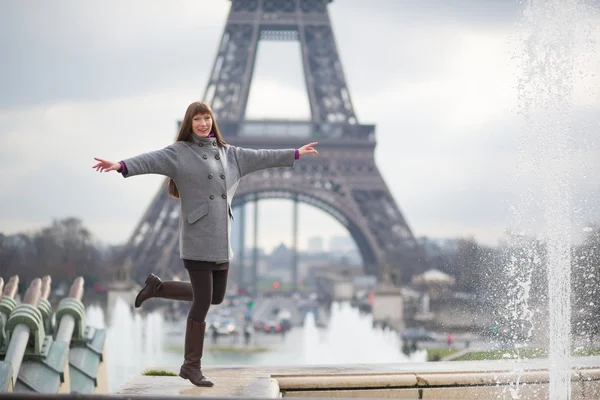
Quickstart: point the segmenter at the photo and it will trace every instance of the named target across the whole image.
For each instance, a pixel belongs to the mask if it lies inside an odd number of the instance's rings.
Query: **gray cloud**
[[[371,2],[362,2],[358,0],[345,0],[331,2],[330,9],[334,15],[359,11],[364,14],[372,14],[384,19],[389,19],[399,22],[405,19],[421,25],[443,21],[450,22],[460,22],[467,23],[472,26],[480,23],[485,27],[489,28],[491,24],[502,24],[511,23],[520,15],[523,5],[518,1],[492,0],[457,0],[450,2],[443,0],[378,0]],[[413,19],[418,15],[418,20]]]
[[[0,107],[46,104],[62,100],[98,99],[134,95],[189,85],[198,86],[198,98],[201,94],[201,84],[211,67],[216,45],[221,35],[224,15],[229,6],[228,2],[215,2],[215,6],[208,7],[188,1],[177,1],[179,7],[174,7],[174,2],[154,2],[132,1],[84,2],[74,1],[38,2],[27,0],[18,2],[1,2],[0,7],[0,45],[4,59],[0,67],[0,76],[3,94],[0,98]],[[202,18],[202,8],[207,14],[214,10],[221,18]]]
[[[25,106],[58,101],[125,96],[190,85],[197,87],[198,97],[202,94],[229,7],[229,2],[224,0],[200,3],[189,0],[150,3],[137,0],[125,3],[114,0],[83,2],[68,0],[45,2],[25,0],[17,2],[1,2],[0,7],[0,48],[3,54],[3,62],[0,66],[0,82],[3,89],[0,99],[0,107]],[[508,15],[513,15],[517,6],[509,2],[462,0],[447,7],[446,2],[388,1],[378,0],[377,5],[354,0],[332,2],[331,13],[346,68],[351,72],[358,59],[371,58],[374,71],[379,69],[377,57],[391,47],[399,56],[392,57],[390,66],[397,73],[411,75],[428,73],[429,67],[437,64],[418,62],[420,57],[443,60],[452,50],[443,35],[435,33],[447,25],[468,23],[472,28],[479,28],[474,15],[482,17],[483,26],[488,29],[490,20],[506,24]],[[374,72],[368,85],[385,82]],[[272,68],[286,68],[285,60],[279,59]],[[360,89],[361,81],[356,80],[352,85]]]

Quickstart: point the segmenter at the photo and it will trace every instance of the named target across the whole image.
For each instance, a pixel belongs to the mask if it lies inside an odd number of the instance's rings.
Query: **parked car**
[[[276,320],[279,325],[281,325],[281,329],[283,332],[287,332],[291,329],[292,325],[291,321],[292,315],[290,311],[286,309],[280,309],[277,315],[277,316]]]
[[[282,329],[282,326],[277,321],[271,320],[272,321],[267,321],[263,326],[263,331],[266,333],[281,333]]]
[[[436,341],[437,339],[432,333],[428,332],[423,328],[407,328],[402,332],[401,337],[403,341]]]
[[[212,324],[214,329],[216,330],[218,335],[228,335],[236,333],[237,328],[234,320],[228,319],[220,319],[222,320],[217,320]]]

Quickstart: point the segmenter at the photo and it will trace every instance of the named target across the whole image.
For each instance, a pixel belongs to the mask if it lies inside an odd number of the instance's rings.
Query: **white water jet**
[[[540,196],[544,214],[544,238],[547,248],[547,262],[549,321],[549,399],[569,399],[571,392],[571,360],[570,356],[571,336],[571,190],[570,186],[573,145],[572,107],[574,86],[578,77],[576,73],[578,49],[587,39],[585,30],[588,13],[588,7],[583,0],[528,0],[525,5],[522,23],[520,27],[522,35],[520,52],[521,70],[518,89],[520,111],[525,119],[528,136],[524,138],[522,157],[528,158],[541,188],[534,188]],[[528,295],[518,300],[527,306]]]
[[[401,351],[400,342],[396,333],[389,331],[384,332],[380,330],[372,328],[372,317],[361,315],[358,310],[353,308],[347,303],[333,303],[331,309],[328,325],[326,329],[320,329],[315,326],[313,314],[309,313],[305,318],[303,330],[303,358],[305,363],[311,365],[336,364],[373,363],[388,363],[414,361],[425,362],[425,356],[421,353],[413,360],[409,360]]]
[[[131,306],[118,297],[111,312],[110,321],[105,321],[105,313],[101,307],[94,305],[88,307],[86,313],[87,325],[106,330],[105,352],[107,367],[109,392],[114,392],[129,379],[139,375],[144,369],[162,364],[164,358],[163,343],[164,328],[162,314],[153,312],[146,315],[144,319],[140,314],[133,312]]]
[[[312,312],[306,314],[303,325],[303,350],[302,352],[304,363],[308,365],[316,363],[316,360],[322,359],[320,344],[319,332],[315,322],[314,314]]]
[[[86,325],[99,329],[105,329],[104,313],[101,307],[97,305],[90,305],[86,310]]]

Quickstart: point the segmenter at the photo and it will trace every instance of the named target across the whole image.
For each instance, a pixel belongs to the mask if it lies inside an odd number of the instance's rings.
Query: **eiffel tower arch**
[[[405,280],[424,267],[424,255],[374,162],[375,126],[360,124],[357,120],[337,50],[327,7],[332,0],[232,0],[231,8],[204,95],[204,101],[211,105],[226,140],[233,145],[254,148],[296,148],[312,140],[319,141],[320,157],[303,157],[294,168],[272,169],[255,172],[242,179],[232,203],[235,210],[247,203],[266,198],[288,199],[309,204],[325,211],[346,227],[355,241],[363,259],[365,272],[380,276],[383,265],[389,265],[393,279],[397,282]],[[311,116],[308,121],[276,120],[246,120],[245,113],[258,45],[260,40],[299,41]],[[164,185],[156,195],[125,247],[124,262],[140,278],[153,271],[166,276],[181,275],[183,270],[178,251],[178,223],[179,201],[169,198]]]

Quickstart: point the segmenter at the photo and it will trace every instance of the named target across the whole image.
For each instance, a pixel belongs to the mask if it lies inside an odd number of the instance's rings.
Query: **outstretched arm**
[[[122,173],[124,177],[129,177],[144,174],[159,174],[174,178],[177,172],[177,153],[173,144],[163,149],[146,153],[118,162],[114,162],[98,158],[93,158],[99,162],[92,167],[100,172],[116,171]]]
[[[232,146],[240,173],[241,177],[253,172],[268,168],[283,167],[293,167],[295,159],[299,158],[304,155],[313,153],[318,154],[317,150],[312,147],[318,143],[314,142],[297,149],[277,150],[263,149],[259,150],[236,147]]]

